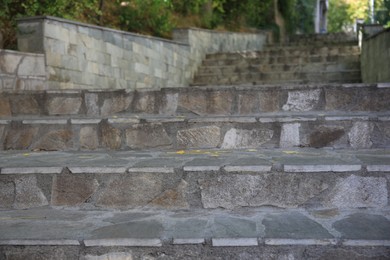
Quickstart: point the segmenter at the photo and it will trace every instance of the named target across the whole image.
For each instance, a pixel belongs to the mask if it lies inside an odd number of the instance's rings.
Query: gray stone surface
[[[72,132],[68,130],[49,130],[46,134],[42,135],[38,140],[31,145],[31,149],[36,150],[43,150],[50,151],[61,150],[65,150],[70,147],[71,143],[70,144],[72,137]]]
[[[80,128],[80,135],[79,140],[81,149],[85,149],[92,150],[97,149],[99,145],[99,141],[97,132],[94,127],[87,126]]]
[[[123,95],[115,97],[109,99],[105,99],[101,108],[100,112],[102,116],[112,115],[113,114],[124,111],[128,108],[131,102],[131,97],[129,96],[121,96]]]
[[[310,134],[309,141],[309,146],[312,147],[319,148],[327,146],[333,142],[338,140],[338,139],[344,135],[345,131],[343,127],[339,126],[319,126]]]
[[[299,146],[301,142],[300,139],[300,123],[290,123],[288,124],[286,123],[282,125],[280,140],[280,144],[279,144],[281,148],[288,148],[295,147]]]
[[[274,133],[272,129],[255,129],[249,130],[232,128],[226,132],[223,142],[221,146],[222,149],[234,149],[251,148],[255,148],[259,147],[265,143],[269,142],[272,138]]]
[[[212,233],[214,238],[229,238],[242,237],[246,237],[250,238],[257,237],[259,233],[257,230],[256,222],[249,220],[240,218],[228,217],[222,216],[224,217],[220,217],[216,216],[214,220]]]
[[[315,90],[296,91],[292,91],[288,92],[288,99],[285,105],[282,107],[284,111],[309,111],[315,109],[318,105],[320,98],[321,93],[321,89],[313,89]]]
[[[353,175],[343,179],[339,179],[334,187],[330,193],[328,201],[324,204],[329,207],[338,207],[336,208],[345,207],[357,208],[362,207],[384,207],[388,205],[388,195],[387,182],[386,178],[376,177],[362,177]]]
[[[113,252],[111,253],[104,254],[102,255],[91,255],[89,254],[84,256],[79,259],[81,260],[133,260],[133,256],[131,252],[128,253],[124,252]]]
[[[159,147],[165,147],[170,146],[172,142],[165,129],[162,124],[139,124],[126,129],[126,144],[132,149],[152,148]]]
[[[360,121],[354,123],[349,133],[348,134],[351,147],[356,149],[367,148],[371,148],[372,144],[373,144],[371,140],[371,135],[374,127],[371,123],[367,122],[360,122]]]
[[[71,115],[78,114],[81,106],[82,101],[81,97],[55,97],[49,100],[48,100],[45,106],[47,109],[49,115]]]
[[[179,130],[177,133],[177,142],[178,147],[183,148],[212,148],[217,147],[220,143],[221,133],[221,129],[216,126],[204,126],[206,127],[189,128],[191,129]]]
[[[8,131],[5,139],[4,146],[5,149],[14,149],[23,150],[28,149],[37,133],[38,133],[38,128],[36,127],[22,127],[24,128],[19,128],[15,129],[12,131]]]
[[[121,130],[107,124],[103,124],[101,128],[102,134],[102,145],[107,148],[110,149],[115,150],[121,148],[122,142],[122,136]]]
[[[14,208],[20,209],[24,209],[44,206],[49,204],[47,199],[38,185],[37,180],[35,176],[26,176],[15,179],[15,197]]]
[[[0,208],[11,208],[13,205],[15,197],[15,185],[13,182],[7,181],[8,182],[0,180]]]

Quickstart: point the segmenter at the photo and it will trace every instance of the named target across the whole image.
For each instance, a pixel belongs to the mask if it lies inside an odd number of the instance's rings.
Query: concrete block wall
[[[0,90],[39,90],[47,88],[46,81],[46,76],[44,58],[44,54],[26,53],[8,50],[0,50]]]
[[[364,83],[385,82],[390,82],[390,28],[389,28],[368,38],[363,40],[362,45],[361,61],[362,77]]]
[[[198,66],[206,54],[221,51],[234,52],[248,50],[261,50],[266,41],[265,33],[248,34],[232,33],[216,33],[211,31],[194,29],[178,30],[173,34],[178,41],[173,41],[130,33],[51,17],[34,17],[18,20],[18,47],[20,51],[27,52],[44,53],[48,80],[47,89],[131,89],[171,87],[181,87],[188,86]]]

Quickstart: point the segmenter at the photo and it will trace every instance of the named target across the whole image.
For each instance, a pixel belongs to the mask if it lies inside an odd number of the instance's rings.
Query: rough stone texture
[[[288,124],[286,123],[282,125],[280,140],[280,147],[284,148],[295,147],[300,145],[300,132],[299,130],[301,125],[298,123],[290,123]]]
[[[15,179],[15,198],[14,207],[18,209],[24,209],[43,206],[48,205],[48,201],[42,191],[37,184],[37,180],[35,176],[23,176]]]
[[[297,207],[306,202],[328,188],[328,184],[324,181],[318,178],[311,176],[310,178],[303,175],[295,174],[290,174],[287,176],[282,176],[275,174],[265,174],[260,176],[242,175],[233,174],[226,176],[221,176],[216,179],[212,179],[201,182],[201,197],[204,208],[216,208],[220,207],[230,209],[238,207],[252,206],[250,207],[270,205],[278,207]]]
[[[68,246],[61,247],[49,246],[45,247],[39,246],[23,246],[19,247],[11,247],[7,249],[2,250],[0,249],[3,253],[6,260],[22,260],[26,259],[33,260],[43,260],[64,259],[78,259],[79,255],[79,249],[76,247],[66,247]]]
[[[160,106],[159,114],[170,115],[175,115],[176,112],[178,107],[179,98],[179,94],[177,93],[168,93],[164,95],[163,103],[161,107]]]
[[[388,197],[387,182],[386,178],[367,177],[363,177],[352,175],[343,180],[339,180],[336,185],[330,193],[328,200],[325,204],[329,207],[348,207],[352,208],[365,207],[383,207],[387,206],[388,202]]]
[[[288,99],[286,104],[282,107],[284,111],[308,111],[312,110],[316,108],[320,99],[321,91],[320,89],[314,89],[316,90],[296,91],[290,91],[288,94]]]
[[[98,94],[94,93],[85,93],[85,102],[86,110],[87,115],[99,115],[100,113],[99,107],[98,104],[99,97]]]
[[[186,195],[188,184],[186,181],[182,180],[176,188],[172,189],[166,190],[160,195],[151,201],[150,205],[167,209],[182,208],[189,208],[189,205],[186,198]]]
[[[281,91],[277,90],[272,90],[268,91],[263,91],[260,96],[260,112],[275,112],[280,110]]]
[[[324,147],[328,145],[337,140],[344,135],[345,131],[343,127],[339,126],[319,126],[310,134],[309,141],[309,146],[312,147],[319,148]]]
[[[172,142],[170,138],[164,128],[162,124],[138,124],[132,126],[126,130],[126,145],[132,149],[154,148],[159,147],[169,146]]]
[[[48,101],[45,106],[47,109],[49,115],[71,115],[78,114],[82,103],[82,98],[80,97],[53,97],[52,99],[48,100]]]
[[[101,128],[102,141],[102,145],[108,148],[113,150],[120,149],[121,147],[122,142],[121,135],[121,130],[113,127],[107,124],[103,124]]]
[[[150,114],[154,113],[155,105],[156,98],[155,97],[154,92],[136,92],[132,103],[132,107],[134,111],[134,112],[141,113],[150,113]]]
[[[99,206],[111,208],[126,208],[144,206],[148,204],[163,192],[162,186],[163,176],[153,173],[152,174],[144,173],[144,174],[129,176],[112,176],[106,185],[102,186],[102,190],[100,190],[96,200],[96,205]]]
[[[198,115],[205,115],[207,112],[207,101],[205,93],[201,91],[194,91],[192,92],[184,93],[180,93],[179,99],[179,103],[178,105],[181,110],[184,110],[192,113]]]
[[[82,127],[80,130],[80,145],[81,149],[84,149],[93,150],[99,147],[99,141],[96,129],[94,127],[86,126],[87,127]]]
[[[101,108],[101,115],[104,116],[111,115],[120,112],[125,111],[129,106],[131,101],[131,97],[127,97],[122,95],[120,96],[114,97],[109,99],[105,99],[102,107]]]
[[[220,143],[221,131],[219,127],[215,126],[206,126],[204,127],[200,127],[187,129],[183,130],[179,130],[177,134],[177,142],[179,147],[184,148],[212,148],[217,147]]]
[[[85,178],[84,176],[64,175],[56,175],[53,180],[51,204],[55,206],[78,206],[86,202],[96,191],[99,185],[98,180],[90,178]]]
[[[255,148],[259,147],[263,144],[271,140],[273,136],[273,131],[269,129],[254,129],[250,130],[238,129],[233,128],[228,130],[224,137],[223,144],[222,142],[221,148],[226,149],[249,148]]]
[[[257,237],[258,233],[256,228],[256,224],[254,221],[230,217],[223,216],[214,218],[214,228],[212,231],[214,237],[226,238],[245,237],[251,238],[252,237]]]
[[[91,255],[89,254],[81,257],[80,260],[133,260],[133,257],[131,252],[113,252],[109,253],[101,255]]]
[[[348,134],[350,144],[352,148],[358,149],[367,148],[371,148],[372,144],[373,144],[371,140],[371,135],[374,127],[372,123],[368,122],[361,122],[359,121],[354,123],[349,133]]]
[[[20,96],[14,96],[11,101],[12,111],[14,115],[15,115],[32,114],[30,115],[40,114],[40,110],[38,102],[33,96],[26,95],[22,95]]]
[[[137,221],[128,221],[124,223],[109,226],[100,228],[92,232],[94,238],[129,238],[146,239],[151,238],[149,239],[154,239],[161,236],[162,230],[163,232],[163,227],[161,223],[155,220],[141,220]]]
[[[72,132],[69,130],[51,130],[36,141],[31,147],[31,149],[36,150],[44,150],[49,151],[64,150],[70,147],[70,143],[72,136]]]
[[[231,114],[231,112],[232,108],[231,108],[233,101],[233,96],[231,92],[225,91],[215,91],[211,93],[210,93],[208,97],[208,102],[207,106],[208,110],[207,112],[213,114],[223,115],[227,115]]]
[[[0,208],[11,208],[13,205],[15,197],[15,186],[13,182],[8,182],[0,181]]]
[[[8,131],[7,134],[5,141],[4,146],[6,150],[11,149],[23,150],[28,149],[31,144],[33,139],[36,135],[38,132],[38,128],[36,127],[19,127],[17,128],[11,130],[13,131]]]
[[[0,117],[7,117],[12,115],[11,108],[9,101],[9,99],[5,97],[0,96]]]
[[[260,112],[259,109],[260,100],[259,100],[261,95],[255,92],[249,92],[245,93],[241,93],[238,98],[239,100],[239,114],[244,115],[251,114],[255,114]]]

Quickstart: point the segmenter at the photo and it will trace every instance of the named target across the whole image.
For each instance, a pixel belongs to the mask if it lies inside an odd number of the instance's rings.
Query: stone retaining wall
[[[383,31],[368,38],[363,40],[362,47],[361,61],[363,82],[367,83],[378,82],[390,82],[390,28]]]
[[[0,90],[40,90],[46,88],[46,76],[44,58],[44,54],[26,53],[8,50],[0,50]]]
[[[20,51],[44,53],[48,78],[47,89],[130,89],[172,87],[186,87],[191,80],[198,66],[206,54],[223,51],[230,52],[257,50],[261,50],[266,40],[266,35],[262,33],[252,34],[226,33],[216,33],[211,31],[194,29],[179,30],[174,33],[174,38],[179,41],[172,41],[125,32],[51,17],[35,17],[18,20],[18,47]]]

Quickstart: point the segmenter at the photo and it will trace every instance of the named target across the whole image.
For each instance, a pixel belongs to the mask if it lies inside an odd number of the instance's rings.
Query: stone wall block
[[[12,126],[8,129],[4,144],[4,149],[9,150],[13,149],[18,150],[25,150],[29,148],[33,140],[36,136],[38,132],[39,128],[38,127],[20,126],[14,126],[10,125]]]
[[[38,99],[42,99],[42,96],[22,95],[16,95],[12,97],[11,103],[12,111],[13,115],[37,115],[41,114],[41,111]]]
[[[11,106],[8,97],[5,97],[0,95],[0,117],[8,117],[12,115]]]
[[[111,115],[120,112],[126,111],[128,108],[132,100],[132,96],[126,96],[123,94],[121,94],[115,97],[105,99],[101,108],[101,115],[104,116]]]
[[[100,185],[96,179],[84,176],[64,175],[56,175],[53,180],[52,191],[51,204],[54,206],[79,206],[86,202],[97,190]]]
[[[80,147],[81,149],[94,150],[98,148],[99,146],[99,140],[97,131],[95,127],[89,126],[85,126],[80,129],[79,140]]]
[[[121,148],[122,144],[122,135],[121,130],[107,124],[108,123],[103,123],[101,126],[101,134],[102,146],[112,150],[116,150]]]
[[[356,149],[371,148],[373,144],[371,140],[371,135],[375,126],[373,124],[369,122],[358,121],[354,122],[352,127],[348,134],[349,140],[349,142],[352,148]]]
[[[228,130],[224,137],[223,144],[222,142],[221,148],[226,149],[232,149],[253,148],[257,148],[270,141],[273,137],[274,131],[269,129],[256,129],[248,130],[232,128],[233,129]]]
[[[151,201],[149,205],[156,207],[158,207],[168,209],[178,209],[178,208],[182,209],[189,208],[189,204],[187,201],[186,196],[188,184],[186,181],[182,180],[178,185],[177,187],[163,191],[162,193]]]
[[[128,208],[145,206],[157,196],[163,192],[163,188],[162,184],[163,180],[163,175],[152,173],[144,173],[131,176],[120,175],[111,177],[98,193],[96,197],[96,205],[98,206],[110,208]]]
[[[0,180],[0,208],[12,208],[15,198],[15,185],[13,182]]]
[[[82,102],[82,98],[80,97],[54,97],[47,100],[45,108],[46,106],[49,115],[74,115],[79,113]]]
[[[16,75],[19,64],[23,57],[22,55],[17,55],[13,53],[7,53],[4,51],[0,51],[0,73]]]
[[[178,107],[178,102],[179,94],[177,93],[165,93],[162,98],[163,99],[160,104],[159,107],[159,114],[170,115],[175,115]]]
[[[301,124],[299,123],[286,123],[281,126],[280,146],[282,148],[298,147],[301,143],[300,138],[300,130]]]
[[[21,61],[21,62],[18,67],[17,74],[19,76],[45,76],[46,74],[44,57],[42,56],[25,56]]]
[[[72,139],[73,135],[72,131],[68,130],[49,130],[48,132],[42,135],[31,145],[31,149],[36,150],[53,151],[57,151],[66,150],[72,147]]]
[[[86,112],[88,116],[89,115],[95,116],[100,115],[100,111],[98,103],[99,99],[99,95],[96,93],[85,93],[84,95],[84,99],[86,108]]]
[[[38,185],[37,180],[35,176],[23,176],[15,179],[15,197],[14,208],[19,209],[25,209],[44,206],[48,205],[47,199],[42,191]]]
[[[207,101],[206,97],[205,92],[201,91],[196,91],[191,92],[183,92],[179,94],[179,108],[182,110],[198,115],[203,115],[207,114]]]
[[[325,147],[336,141],[340,138],[345,134],[345,130],[344,127],[340,126],[319,126],[313,131],[312,132],[309,137],[309,146],[312,147],[318,148]]]
[[[162,124],[138,124],[126,129],[126,145],[132,149],[142,149],[149,148],[166,147],[172,145],[172,140],[168,135]]]
[[[284,111],[308,111],[315,110],[319,105],[321,94],[322,93],[321,89],[316,89],[312,90],[308,90],[292,91],[288,92],[288,98],[286,104],[282,107]]]
[[[221,129],[216,126],[206,126],[202,127],[196,127],[177,131],[177,143],[178,147],[183,148],[214,148],[219,146],[221,141]]]
[[[223,208],[230,209],[242,207],[275,206],[285,208],[296,208],[303,204],[307,203],[329,187],[329,183],[317,176],[309,176],[301,174],[292,174],[286,175],[274,174],[248,175],[232,174],[212,178],[200,181],[201,189],[201,198],[204,208]]]
[[[352,175],[344,179],[339,179],[337,183],[330,193],[327,199],[324,204],[329,207],[353,208],[366,207],[375,207],[380,208],[388,206],[388,195],[387,182],[386,178],[380,177],[364,177]]]

